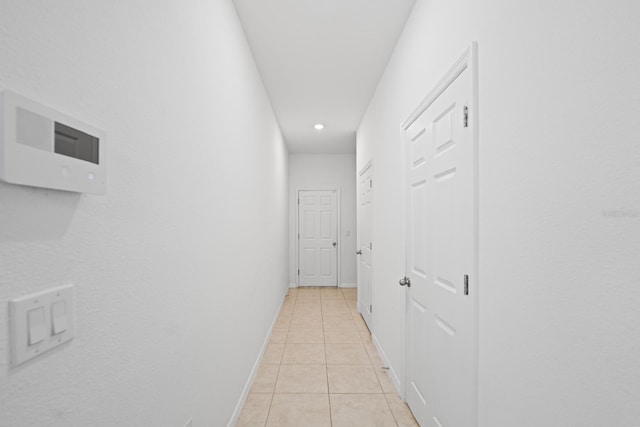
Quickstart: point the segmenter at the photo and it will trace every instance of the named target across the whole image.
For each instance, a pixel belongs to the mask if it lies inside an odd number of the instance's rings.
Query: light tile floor
[[[372,341],[366,325],[356,308],[356,289],[319,288],[290,289],[237,425],[239,427],[270,426],[287,427],[328,426],[367,427],[382,426],[417,426],[409,408],[400,400]]]

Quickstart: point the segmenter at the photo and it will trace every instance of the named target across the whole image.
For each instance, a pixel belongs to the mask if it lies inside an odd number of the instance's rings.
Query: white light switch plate
[[[11,333],[11,357],[12,365],[16,366],[72,339],[75,333],[74,304],[74,290],[72,284],[63,286],[11,300],[9,306]],[[29,313],[37,309],[44,309],[44,339],[40,340],[33,345],[29,345],[29,334],[36,332],[40,335],[42,328],[39,317],[38,324],[29,326]],[[57,326],[57,330],[62,332],[56,333],[53,326]],[[60,310],[61,305],[65,310]],[[54,325],[54,313],[56,317]],[[35,316],[31,316],[32,322]],[[53,310],[55,304],[57,309]]]

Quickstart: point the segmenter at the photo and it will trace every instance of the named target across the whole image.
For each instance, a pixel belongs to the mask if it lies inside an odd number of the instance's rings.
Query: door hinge
[[[372,305],[370,305],[369,310],[370,313],[372,313]]]
[[[298,269],[297,272],[298,275],[300,275],[300,269]]]
[[[297,202],[298,206],[300,204],[300,200],[298,197]]]
[[[369,245],[370,249],[371,251],[372,249],[372,243],[371,241]]]
[[[464,275],[464,295],[469,295],[469,277],[468,275]]]
[[[468,117],[469,115],[468,110],[468,106],[464,106],[463,109],[463,127],[468,127]]]
[[[370,179],[369,184],[370,184],[370,188],[372,188],[372,179]]]

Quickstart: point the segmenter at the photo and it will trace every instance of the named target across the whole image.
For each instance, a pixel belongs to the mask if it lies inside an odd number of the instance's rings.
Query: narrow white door
[[[370,329],[372,328],[372,247],[372,203],[373,181],[373,167],[370,165],[359,174],[358,189],[358,236],[359,242],[357,251],[358,259],[358,296],[359,310]]]
[[[473,286],[469,292],[466,283],[474,281],[475,221],[475,156],[474,141],[467,114],[472,92],[471,71],[466,67],[405,131],[406,175],[406,278],[399,284],[407,286],[407,368],[406,399],[421,426],[446,427],[471,427],[476,425],[476,385],[475,307]]]
[[[335,190],[303,190],[298,193],[299,243],[299,286],[337,286],[337,199]]]

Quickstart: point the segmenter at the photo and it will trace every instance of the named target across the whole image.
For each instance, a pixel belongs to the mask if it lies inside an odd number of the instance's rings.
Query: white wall
[[[638,51],[640,3],[634,0],[541,2],[522,1],[418,0],[413,12],[357,134],[357,169],[373,158],[376,170],[374,225],[377,251],[374,271],[374,331],[395,370],[404,376],[404,289],[395,284],[402,275],[401,213],[400,150],[400,124],[474,39],[479,42],[480,186],[480,391],[480,425],[487,427],[532,426],[640,426],[640,285],[640,143],[640,121],[635,117],[640,109],[640,58]]]
[[[4,0],[0,2],[0,86],[23,94],[106,130],[109,138],[107,196],[84,195],[0,184],[0,339],[0,426],[183,426],[192,415],[194,427],[227,425],[287,287],[287,175],[288,154],[231,1],[97,1],[73,0],[62,2]],[[7,300],[68,282],[76,286],[77,337],[69,344],[16,369],[9,369]]]
[[[357,246],[356,209],[356,187],[355,154],[290,154],[289,159],[289,283],[294,285],[297,281],[296,239],[297,191],[302,189],[340,188],[341,199],[340,204],[341,211],[340,220],[340,276],[338,280],[340,285],[353,286],[357,282],[356,259],[355,251]]]

